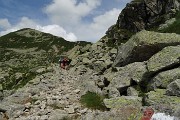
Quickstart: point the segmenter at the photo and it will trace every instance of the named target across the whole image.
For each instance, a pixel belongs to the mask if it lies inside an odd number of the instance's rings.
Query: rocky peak
[[[109,28],[107,32],[106,31],[107,36],[111,38],[113,40],[117,41],[121,43],[124,41],[126,42],[131,36],[137,32],[142,30],[145,29],[147,30],[158,27],[158,26],[171,18],[175,17],[176,13],[180,10],[180,1],[178,0],[134,0],[129,3],[126,6],[122,11],[119,16],[116,24]]]
[[[117,23],[118,27],[120,28],[127,29],[133,32],[137,32],[141,30],[150,28],[154,26],[157,26],[163,22],[173,17],[175,14],[180,8],[180,4],[178,0],[135,0],[126,5],[128,6],[124,9],[123,10],[119,16]]]

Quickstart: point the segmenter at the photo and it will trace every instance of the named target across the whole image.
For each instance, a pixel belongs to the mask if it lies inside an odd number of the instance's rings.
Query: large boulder
[[[178,79],[172,82],[172,83],[168,85],[166,92],[166,94],[172,96],[176,96],[180,97],[180,79]]]
[[[18,111],[24,112],[22,111],[26,108],[25,107],[24,105],[16,104],[10,102],[4,101],[5,102],[1,102],[0,106],[0,110],[2,110],[0,112],[7,112],[6,113],[9,118],[11,118],[17,114],[17,110]]]
[[[145,103],[151,106],[158,112],[168,113],[169,114],[173,114],[173,113],[177,108],[177,106],[180,106],[180,97],[174,96],[167,96],[166,93],[166,89],[155,89],[155,91],[148,92],[147,95],[147,99],[145,99]]]
[[[130,96],[138,96],[138,92],[135,88],[131,87],[130,86],[127,90],[127,95]]]
[[[115,109],[122,108],[129,106],[133,106],[140,107],[142,104],[142,99],[140,97],[130,96],[123,96],[121,97],[114,98],[108,99],[104,99],[104,103],[107,108]]]
[[[180,35],[179,35],[172,33],[165,33],[167,34],[162,33],[152,32],[143,30],[132,37],[131,38],[131,39],[124,44],[119,47],[117,56],[113,64],[113,66],[122,66],[126,65],[130,63],[137,62],[145,61],[149,59],[155,54],[160,51],[164,48],[168,46],[175,46],[180,45]]]
[[[149,72],[154,73],[155,71],[155,73],[160,71],[168,69],[172,69],[172,68],[180,66],[180,46],[171,46],[164,48],[164,49],[153,56],[148,60],[147,64],[147,68]]]
[[[157,75],[149,82],[148,86],[147,86],[149,90],[153,90],[157,88],[167,88],[168,85],[175,80],[180,78],[180,68],[176,68],[176,69],[169,70],[162,72]]]
[[[131,119],[135,120],[139,120],[141,116],[141,112],[139,108],[130,106],[126,107],[124,107],[120,109],[116,110],[113,109],[112,111],[94,111],[86,113],[87,114],[82,114],[82,118],[80,119],[85,120],[131,120]]]
[[[120,95],[127,95],[127,89],[129,86],[133,86],[137,85],[145,79],[144,76],[145,75],[147,71],[145,63],[141,62],[136,62],[131,64],[130,64],[123,67],[117,67],[118,72],[115,73],[113,78],[111,82],[110,80],[110,85],[107,87],[112,88],[113,88],[117,89],[120,93]],[[109,89],[110,94],[111,93],[114,93],[114,92],[111,92],[112,89]],[[112,90],[114,91],[114,89]],[[115,94],[116,93],[117,93],[116,91]],[[111,96],[113,96],[112,94]]]

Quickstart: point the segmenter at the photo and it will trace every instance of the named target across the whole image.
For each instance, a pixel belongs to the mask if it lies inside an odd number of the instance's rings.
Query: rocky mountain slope
[[[79,45],[74,47],[65,54],[72,59],[71,65],[69,70],[63,70],[59,69],[58,64],[49,64],[45,67],[33,69],[28,68],[28,70],[34,71],[35,75],[24,87],[15,91],[3,90],[0,85],[0,95],[5,95],[0,104],[0,112],[3,114],[0,117],[9,118],[13,120],[61,120],[65,119],[88,120],[107,120],[111,119],[116,120],[139,120],[142,115],[142,110],[148,106],[154,109],[155,113],[162,112],[172,116],[176,116],[175,120],[180,120],[180,44],[180,37],[179,32],[180,24],[180,0],[133,0],[123,9],[118,19],[116,24],[109,28],[105,36],[101,38],[98,42],[91,45],[87,45],[82,48]],[[100,106],[90,101],[98,102],[99,100],[89,95],[89,93],[98,95],[100,99]],[[13,79],[18,80],[19,72],[15,72]],[[57,46],[57,50],[61,50],[61,46],[58,47],[56,43],[52,45]],[[9,60],[6,64],[11,63],[11,60],[16,60],[15,57]],[[2,75],[5,75],[9,72],[5,71]],[[2,61],[2,65],[6,62]],[[85,103],[81,101],[85,99]],[[85,95],[87,99],[84,98]]]
[[[99,41],[91,46],[87,52],[73,59],[71,63],[73,67],[72,70],[78,74],[84,76],[84,84],[86,84],[86,88],[84,90],[98,93],[110,97],[104,100],[105,105],[113,111],[117,111],[120,109],[126,109],[126,106],[135,106],[141,108],[137,106],[150,106],[157,112],[162,112],[180,117],[179,115],[180,109],[180,100],[179,96],[180,86],[179,79],[180,72],[179,68],[180,66],[179,55],[180,35],[178,35],[180,32],[180,17],[180,1],[176,0],[169,0],[165,1],[157,0],[133,0],[132,2],[128,3],[125,9],[123,9],[116,24],[109,28],[104,37]],[[88,78],[92,74],[100,76],[96,78]]]
[[[47,65],[53,62],[58,62],[59,56],[68,51],[74,47],[75,46],[84,46],[89,43],[87,42],[71,42],[67,41],[62,38],[51,35],[52,34],[43,33],[39,31],[27,28],[25,28],[8,34],[4,36],[0,37],[0,75],[1,73],[0,80],[1,85],[2,83],[3,89],[11,89],[21,87],[34,77],[35,77],[37,73],[35,71],[39,70],[40,73],[44,71],[47,69]]]

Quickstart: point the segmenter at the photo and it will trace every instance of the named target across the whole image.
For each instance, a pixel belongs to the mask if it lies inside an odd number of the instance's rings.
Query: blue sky
[[[24,28],[31,28],[50,33],[59,36],[63,37],[71,41],[82,40],[95,42],[101,38],[105,33],[108,28],[112,25],[116,23],[118,16],[121,11],[130,0],[0,0],[0,36],[16,30]]]

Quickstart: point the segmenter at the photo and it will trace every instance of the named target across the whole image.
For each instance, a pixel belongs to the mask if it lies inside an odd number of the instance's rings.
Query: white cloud
[[[38,30],[43,32],[52,34],[56,36],[62,37],[67,40],[72,41],[76,41],[77,39],[77,37],[72,33],[67,33],[61,26],[57,25],[50,25],[42,26],[34,21],[26,17],[22,17],[20,21],[15,26],[9,25],[13,27],[10,28],[0,32],[0,34],[1,36],[11,32],[13,32],[23,28],[30,28]]]
[[[0,19],[0,28],[5,29],[12,27],[11,26],[11,25],[8,20],[9,19]]]
[[[38,27],[37,25],[35,29],[46,33],[50,33],[56,36],[59,36],[65,38],[66,40],[73,41],[77,41],[77,37],[72,33],[67,33],[63,28],[58,25],[54,25],[40,26],[38,24]]]
[[[101,0],[84,0],[83,2],[79,2],[79,4],[77,0],[53,0],[53,3],[52,3],[46,7],[44,12],[49,16],[49,20],[50,18],[54,23],[59,24],[62,26],[66,26],[69,25],[73,26],[79,23],[83,17],[84,17],[91,13],[93,9],[94,9],[101,4]]]
[[[52,3],[46,7],[44,11],[49,17],[49,19],[53,22],[51,23],[57,24],[64,27],[66,30],[73,31],[78,38],[79,40],[92,41],[94,42],[100,39],[105,33],[110,26],[116,23],[118,17],[121,10],[115,8],[109,11],[106,11],[104,14],[93,17],[91,22],[89,19],[88,23],[84,21],[83,22],[83,18],[91,14],[93,14],[94,11],[92,10],[97,10],[97,8],[100,4],[101,6],[101,0],[85,0],[82,2],[78,2],[78,0],[53,0],[53,3]]]
[[[111,26],[115,24],[118,18],[119,14],[121,11],[122,10],[118,9],[115,8],[111,10],[104,13],[104,14],[94,17],[92,22],[90,24],[80,23],[78,24],[80,25],[74,28],[73,29],[72,27],[73,31],[80,40],[86,40],[90,41],[95,42],[105,35],[105,33],[108,29]]]
[[[119,9],[114,8],[114,9],[111,10],[106,12],[102,15],[96,16],[98,17],[93,18],[93,23],[89,26],[93,29],[102,31],[106,30],[111,26],[116,23],[118,16],[121,10]]]
[[[33,28],[38,24],[36,22],[32,20],[27,17],[22,17],[20,21],[15,27],[20,28],[25,28],[26,27]]]

